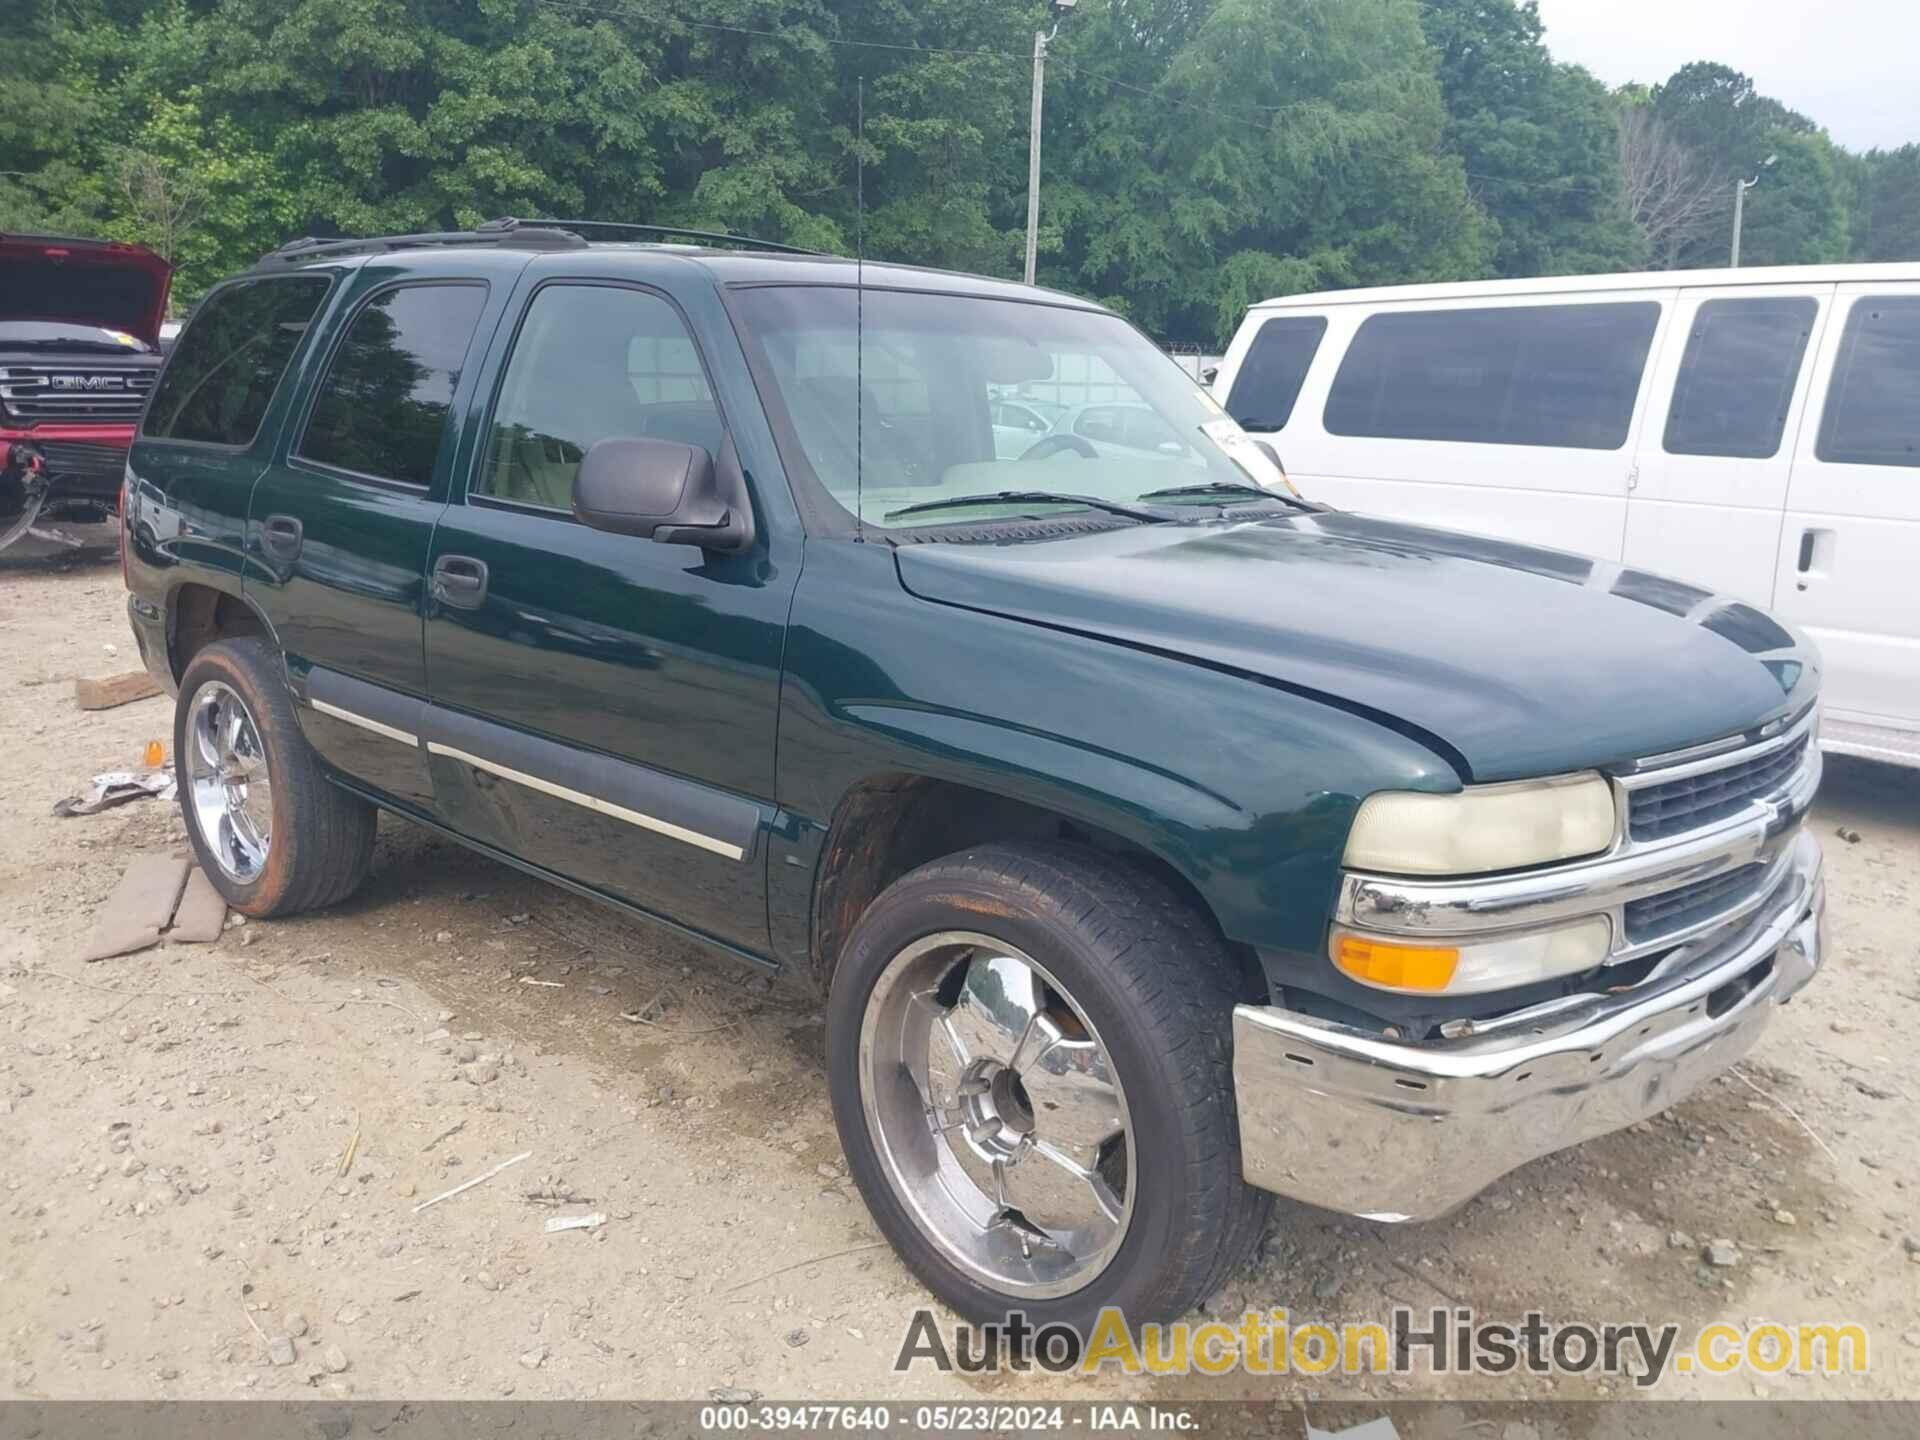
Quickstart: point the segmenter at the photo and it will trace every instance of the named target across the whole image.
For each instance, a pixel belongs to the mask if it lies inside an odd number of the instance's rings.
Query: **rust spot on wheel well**
[[[1171,865],[1127,838],[1051,810],[955,783],[906,774],[873,778],[847,793],[836,812],[816,875],[810,960],[812,978],[824,995],[841,952],[864,911],[893,881],[929,861],[983,844],[1014,841],[1068,841],[1124,857],[1159,876],[1217,928],[1217,923],[1197,890]],[[1012,911],[976,896],[955,902],[991,919],[1006,918]],[[1254,965],[1250,952],[1243,959],[1243,966]]]
[[[240,635],[266,635],[266,628],[257,613],[236,597],[208,586],[189,584],[176,590],[170,605],[169,642],[169,661],[175,680],[179,680],[200,649],[218,640]]]

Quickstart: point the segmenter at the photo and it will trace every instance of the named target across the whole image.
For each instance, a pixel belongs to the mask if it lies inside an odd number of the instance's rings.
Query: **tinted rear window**
[[[431,480],[450,402],[487,292],[482,284],[435,284],[398,287],[377,294],[360,308],[334,355],[297,453],[304,459],[372,477],[425,487]]]
[[[1862,297],[1852,308],[1839,350],[1817,444],[1817,456],[1825,462],[1893,466],[1920,466],[1920,297]]]
[[[155,438],[244,447],[252,443],[281,378],[332,282],[322,275],[240,281],[219,290],[204,300],[171,354],[146,413],[142,433]]]
[[[1335,379],[1324,418],[1328,432],[1347,436],[1610,450],[1624,446],[1660,310],[1658,302],[1623,303],[1384,313],[1362,323]]]
[[[1265,322],[1254,338],[1229,395],[1226,409],[1245,429],[1258,432],[1281,430],[1288,423],[1299,393],[1326,330],[1327,322],[1322,316],[1274,318]]]
[[[1688,339],[1665,432],[1664,448],[1668,453],[1760,459],[1773,457],[1779,450],[1787,414],[1818,307],[1811,297],[1710,300],[1699,307]]]

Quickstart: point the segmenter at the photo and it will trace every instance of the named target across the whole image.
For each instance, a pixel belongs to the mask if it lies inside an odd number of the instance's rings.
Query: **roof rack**
[[[511,223],[549,227],[573,231],[615,231],[623,234],[687,238],[710,244],[723,244],[763,251],[801,255],[821,255],[821,251],[730,233],[683,227],[611,221],[547,218],[528,220],[491,222],[496,224]]]
[[[290,241],[261,257],[256,267],[302,264],[318,259],[330,259],[407,249],[483,245],[517,248],[559,250],[585,248],[587,240],[573,231],[544,223],[529,223],[508,216],[485,223],[471,230],[432,232],[374,237],[326,237],[308,236]]]
[[[256,261],[256,269],[407,249],[483,245],[544,250],[582,249],[590,242],[586,232],[615,232],[624,236],[678,237],[712,245],[728,245],[756,250],[801,255],[818,255],[822,252],[736,234],[680,227],[593,220],[500,217],[468,230],[418,233],[375,237],[303,237],[287,242]]]

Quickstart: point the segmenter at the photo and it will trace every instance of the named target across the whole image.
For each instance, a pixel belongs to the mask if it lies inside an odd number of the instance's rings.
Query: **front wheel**
[[[1239,974],[1206,920],[1150,872],[1092,850],[1062,845],[1004,845],[973,850],[925,865],[889,887],[859,922],[834,977],[828,1011],[831,1091],[848,1164],[882,1230],[921,1280],[964,1316],[984,1323],[1022,1310],[1035,1325],[1064,1321],[1087,1333],[1103,1308],[1115,1305],[1132,1324],[1173,1318],[1213,1291],[1257,1243],[1271,1200],[1240,1181],[1229,1023]]]

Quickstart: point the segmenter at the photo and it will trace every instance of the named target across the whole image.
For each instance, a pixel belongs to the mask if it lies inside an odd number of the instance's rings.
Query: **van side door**
[[[1617,560],[1623,551],[1628,484],[1651,366],[1672,308],[1672,289],[1623,289],[1341,306],[1332,315],[1325,348],[1341,356],[1318,419],[1295,410],[1281,451],[1304,494],[1339,506],[1446,528],[1476,532]]]
[[[463,444],[465,483],[438,524],[430,554],[426,643],[430,704],[423,724],[438,805],[447,824],[469,839],[749,953],[767,951],[766,840],[775,822],[775,739],[787,612],[799,568],[799,536],[768,521],[785,479],[754,464],[772,448],[738,346],[709,282],[676,296],[645,282],[584,273],[577,262],[550,256],[534,263],[488,367],[487,394]],[[573,485],[588,448],[611,437],[647,437],[704,447],[719,466],[740,465],[755,502],[756,540],[747,552],[725,553],[589,528],[572,513]],[[697,327],[689,315],[703,304],[712,311]]]
[[[1833,296],[1833,284],[1713,287],[1682,291],[1657,367],[1628,502],[1624,561],[1763,606],[1770,604],[1788,481],[1820,337]]]
[[[1795,454],[1778,554],[1774,607],[1782,617],[1805,628],[1819,644],[1825,660],[1823,742],[1831,749],[1920,764],[1920,588],[1913,573],[1920,554],[1920,283],[1858,283],[1839,286],[1813,378],[1814,399]]]

